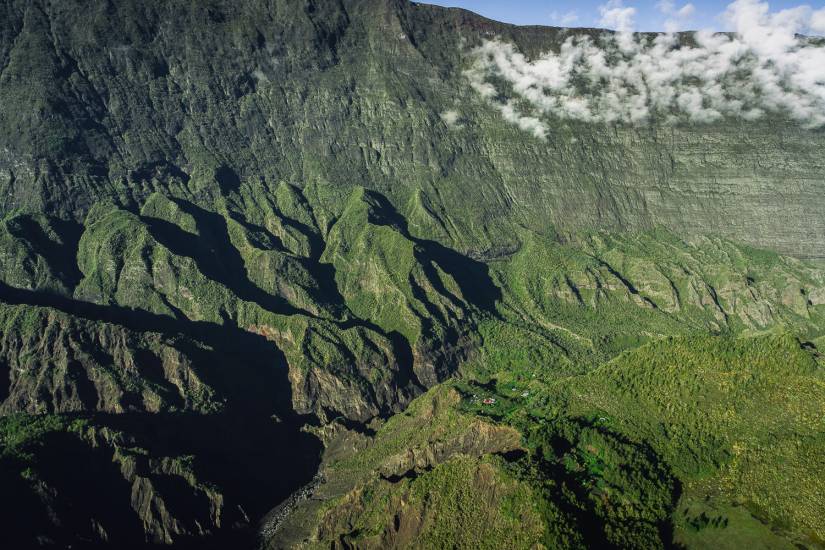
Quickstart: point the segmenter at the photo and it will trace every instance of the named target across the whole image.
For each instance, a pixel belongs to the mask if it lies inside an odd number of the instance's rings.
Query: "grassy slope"
[[[467,528],[488,515],[509,517],[488,494],[496,491],[497,481],[489,480],[477,487],[472,473],[452,464],[459,455],[464,464],[495,464],[511,478],[530,487],[521,506],[541,518],[541,529],[526,528],[525,539],[511,540],[513,547],[526,548],[539,541],[550,547],[606,545],[645,548],[679,543],[691,547],[737,547],[747,541],[767,547],[821,546],[823,542],[821,468],[825,370],[818,355],[787,334],[752,337],[693,336],[662,339],[624,353],[587,374],[543,380],[504,364],[494,378],[466,379],[448,383],[460,392],[462,400],[441,404],[438,424],[425,422],[433,397],[420,398],[407,412],[384,425],[371,443],[325,470],[333,485],[359,472],[356,488],[340,498],[333,495],[319,518],[319,541],[343,540],[415,546],[442,532],[440,527],[422,520],[435,509]],[[414,453],[435,441],[458,437],[478,415],[495,425],[520,429],[525,455],[499,455],[460,450],[436,465],[414,466],[405,479],[388,478],[377,464],[388,455]],[[399,520],[409,521],[410,516],[417,518],[412,539],[399,540]],[[454,495],[452,477],[459,471],[464,478],[461,483],[473,506]],[[442,545],[465,544],[459,528]],[[491,396],[497,400],[492,406],[481,402]],[[431,395],[445,395],[446,387]],[[440,435],[433,440],[433,424]]]
[[[379,194],[356,189],[336,217],[303,191],[281,184],[269,191],[217,203],[207,211],[182,198],[155,193],[138,212],[101,202],[72,236],[50,218],[9,217],[3,225],[9,248],[4,279],[10,301],[3,353],[26,352],[25,363],[13,362],[17,384],[14,395],[45,411],[59,405],[94,422],[101,402],[114,411],[197,410],[195,439],[215,425],[228,426],[242,414],[256,431],[272,429],[270,416],[290,418],[281,437],[298,437],[291,410],[360,421],[392,410],[451,371],[426,372],[427,364],[443,365],[447,356],[428,355],[460,344],[467,347],[449,359],[461,370],[453,386],[463,398],[429,397],[389,420],[359,453],[328,460],[325,505],[319,513],[320,540],[344,538],[382,546],[414,540],[456,541],[462,524],[489,527],[489,537],[508,537],[515,517],[533,526],[511,544],[657,546],[676,540],[690,545],[725,544],[753,537],[818,545],[823,531],[814,511],[821,504],[814,461],[821,446],[821,369],[815,352],[799,345],[822,340],[825,278],[821,267],[715,239],[681,240],[665,230],[628,234],[576,233],[557,240],[520,230],[521,248],[481,263],[412,235],[410,219],[403,217]],[[187,518],[175,525],[166,513],[149,518],[149,536],[188,537]],[[59,269],[58,243],[77,246],[77,270]],[[169,451],[169,457],[199,456],[211,447],[197,443]],[[123,348],[106,356],[85,351],[97,341]],[[194,483],[227,483],[208,470],[198,470]],[[504,437],[489,421],[517,429]],[[147,352],[162,371],[150,374]],[[95,395],[80,392],[90,376]],[[456,480],[475,479],[465,493]],[[285,361],[288,372],[269,369]],[[283,394],[265,396],[276,385]],[[20,232],[20,223],[39,230]],[[213,415],[225,409],[231,420]]]
[[[822,307],[806,297],[821,288],[822,274],[815,266],[717,240],[682,241],[664,231],[629,236],[581,235],[572,246],[531,239],[517,255],[492,263],[494,276],[504,290],[500,319],[485,319],[478,325],[483,344],[475,358],[462,367],[462,378],[448,384],[461,391],[460,416],[451,413],[439,422],[441,433],[461,433],[461,426],[445,419],[477,415],[520,429],[527,455],[505,465],[509,472],[533,487],[532,506],[543,514],[543,542],[551,547],[602,544],[643,547],[671,544],[735,546],[749,539],[770,546],[822,544],[822,526],[816,512],[823,505],[818,462],[822,444],[823,365],[810,339],[820,336]],[[385,541],[398,534],[383,505],[410,492],[410,481],[390,482],[375,474],[377,458],[421,448],[420,435],[430,433],[408,420],[422,415],[418,404],[382,427],[373,443],[346,461],[382,499],[379,505],[360,493],[335,504],[350,513],[355,501],[359,510],[378,510],[356,524],[343,524],[334,512],[326,512],[331,526],[322,527],[321,540],[343,536]],[[427,484],[429,498],[438,501],[450,490]],[[352,477],[333,467],[328,471],[333,483]],[[420,466],[412,470],[424,479],[432,472]],[[428,526],[417,525],[420,537],[428,537]],[[752,315],[760,306],[770,312],[766,317]],[[387,440],[396,442],[392,452],[385,447]]]

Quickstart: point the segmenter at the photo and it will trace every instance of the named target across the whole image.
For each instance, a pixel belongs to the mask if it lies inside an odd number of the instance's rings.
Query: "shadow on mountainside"
[[[368,222],[378,225],[390,226],[398,231],[406,238],[414,243],[416,260],[422,265],[429,279],[434,284],[438,284],[440,279],[430,262],[435,262],[441,269],[452,277],[458,285],[465,299],[472,305],[487,313],[496,314],[496,302],[502,298],[501,291],[494,283],[490,276],[488,265],[468,257],[435,241],[418,238],[410,234],[406,220],[384,196],[374,191],[365,191],[364,197],[370,206]],[[436,289],[447,296],[452,295],[449,290],[442,286]]]
[[[180,208],[195,219],[202,237],[187,232],[167,221],[155,218],[143,218],[155,239],[176,254],[193,258],[203,274],[227,287],[241,299],[253,302],[269,311],[286,315],[298,314],[310,317],[319,318],[310,312],[294,307],[283,298],[268,293],[254,284],[249,278],[243,258],[230,240],[225,218],[217,214],[206,210],[189,202],[173,199]],[[342,329],[363,328],[384,336],[390,340],[395,358],[398,364],[399,384],[404,385],[411,382],[423,389],[412,370],[413,352],[409,343],[398,331],[388,332],[369,320],[356,318],[348,310],[335,281],[335,272],[332,265],[319,262],[317,258],[297,258],[299,262],[312,274],[318,286],[315,298],[329,309],[341,315],[342,319],[324,319]],[[265,229],[236,219],[250,230],[264,235],[281,251],[285,250],[280,240]],[[320,244],[316,243],[312,246],[320,252]],[[352,362],[357,362],[358,358],[352,357]]]
[[[190,233],[167,221],[155,218],[143,218],[156,240],[176,254],[193,258],[201,272],[207,277],[224,285],[240,298],[257,304],[266,310],[285,315],[298,314],[314,318],[320,318],[308,311],[297,308],[281,297],[270,294],[254,284],[249,278],[243,258],[230,240],[225,218],[188,202],[175,199],[176,204],[195,219],[202,237]],[[315,299],[340,315],[342,319],[322,318],[342,329],[361,327],[382,335],[390,340],[395,358],[399,366],[400,384],[412,382],[421,387],[412,370],[413,353],[409,342],[398,332],[387,332],[370,320],[356,318],[349,313],[335,281],[335,274],[333,266],[319,262],[315,259],[300,258],[296,260],[311,272],[318,286]],[[245,222],[238,222],[268,236],[283,249],[281,241],[264,229]],[[353,364],[359,359],[352,357]]]
[[[38,481],[48,487],[47,497],[43,498],[32,484],[26,482],[17,472],[23,466],[10,460],[0,461],[0,469],[4,472],[0,478],[4,491],[0,512],[4,520],[15,519],[2,526],[4,542],[15,548],[32,547],[37,539],[68,545],[82,541],[90,542],[97,538],[96,524],[110,534],[112,541],[142,541],[144,537],[143,526],[137,514],[131,512],[129,505],[132,499],[131,485],[121,474],[119,465],[112,460],[111,451],[103,447],[92,447],[68,431],[50,432],[35,449],[30,450]]]
[[[12,235],[28,243],[46,262],[51,270],[68,289],[74,289],[83,277],[76,260],[78,246],[83,229],[82,225],[76,222],[54,218],[48,218],[48,223],[51,227],[60,237],[61,242],[53,240],[45,231],[40,222],[28,215],[18,215],[5,224]]]
[[[229,289],[240,299],[254,303],[271,312],[286,315],[299,314],[312,315],[294,306],[282,297],[267,293],[249,280],[244,261],[239,252],[230,241],[226,221],[222,216],[208,211],[185,201],[175,200],[176,204],[184,211],[195,218],[201,236],[190,233],[170,222],[157,218],[145,217],[141,218],[147,225],[154,239],[177,255],[193,258],[199,271],[206,277],[223,285]]]
[[[154,546],[156,541],[147,541],[139,511],[170,529],[176,548],[254,548],[257,522],[272,508],[313,478],[318,466],[321,446],[316,438],[285,422],[279,423],[268,417],[251,416],[240,410],[231,411],[207,416],[189,413],[145,413],[66,415],[84,419],[97,430],[97,445],[66,431],[52,432],[28,452],[32,455],[33,469],[46,491],[45,499],[39,486],[26,483],[18,474],[22,466],[0,459],[0,477],[5,497],[0,507],[4,541],[12,548],[34,547],[39,536],[63,547],[145,548]],[[185,460],[201,488],[192,487],[185,476],[160,472],[162,460]],[[99,441],[104,429],[116,432],[120,448]],[[114,453],[129,456],[133,478],[127,477],[123,464],[113,460]],[[211,486],[220,496],[212,499],[203,489]],[[178,524],[190,535],[173,534]],[[215,527],[215,508],[219,509],[220,527]],[[105,543],[98,538],[102,529],[108,535]]]
[[[6,528],[10,540],[20,539],[22,547],[31,545],[33,536],[44,534],[57,544],[89,547],[106,531],[109,544],[124,548],[145,546],[144,524],[135,507],[158,506],[132,483],[135,475],[147,479],[165,509],[148,512],[172,525],[177,522],[193,535],[174,536],[175,545],[194,548],[254,546],[252,526],[271,509],[313,478],[318,468],[321,446],[318,439],[300,429],[314,420],[294,413],[285,355],[270,340],[227,322],[220,324],[159,315],[142,310],[80,301],[66,296],[15,288],[0,282],[0,302],[53,308],[81,319],[118,325],[135,332],[152,332],[175,338],[174,345],[190,359],[199,379],[215,391],[224,408],[218,413],[170,412],[144,413],[138,393],[128,404],[136,409],[122,414],[85,413],[63,416],[84,418],[99,430],[105,428],[126,438],[128,447],[139,450],[132,478],[113,464],[111,447],[95,446],[73,434],[62,432],[48,435],[36,456],[38,470],[54,494],[50,501],[25,484],[8,484],[31,519]],[[243,257],[231,241],[225,217],[178,199],[179,207],[196,220],[198,236],[160,218],[143,218],[155,239],[176,254],[192,258],[203,275],[224,285],[240,298],[277,313],[315,316],[296,307],[280,296],[271,295],[250,280]],[[370,222],[395,228],[414,244],[415,257],[438,292],[454,301],[492,314],[502,293],[493,283],[486,265],[435,242],[411,237],[406,221],[382,195],[369,192]],[[352,317],[337,286],[333,266],[318,262],[324,241],[318,235],[310,257],[297,259],[318,279],[317,299],[341,306],[341,318],[324,320],[342,329],[360,328],[382,334],[391,341],[399,386],[425,387],[413,368],[417,361],[433,364],[435,381],[446,377],[472,344],[461,327],[450,327],[442,340],[415,350],[399,332],[386,332],[369,320]],[[190,467],[198,483],[214,487],[222,500],[220,528],[216,528],[209,501],[180,475],[158,474],[158,459],[192,456]],[[148,352],[136,356],[141,378],[167,390],[168,403],[180,407],[185,405],[165,378],[159,358]],[[247,229],[261,238],[261,248],[283,249],[283,243],[265,229],[247,224]],[[109,350],[90,350],[100,365],[115,364]],[[454,278],[462,297],[443,285],[439,268]],[[439,310],[431,309],[432,320],[443,316]],[[83,402],[96,403],[92,393]],[[211,534],[198,534],[201,526]],[[418,297],[427,306],[427,296]],[[81,369],[75,378],[86,376]]]
[[[268,339],[237,327],[182,320],[115,306],[103,306],[7,286],[0,283],[0,300],[6,303],[50,307],[84,319],[121,325],[133,331],[185,336],[175,343],[190,357],[198,377],[224,399],[224,409],[212,415],[189,412],[104,414],[98,413],[71,415],[86,419],[94,425],[123,433],[133,440],[129,445],[149,452],[136,460],[137,475],[148,475],[150,457],[193,457],[192,468],[199,482],[213,485],[223,496],[222,520],[212,539],[197,536],[188,541],[196,548],[254,543],[251,527],[270,509],[312,478],[319,465],[321,446],[317,438],[300,430],[309,419],[293,412],[287,364],[282,352]],[[100,450],[62,432],[50,435],[35,459],[56,492],[55,501],[69,510],[65,515],[57,514],[61,523],[53,534],[59,544],[91,544],[96,534],[88,530],[90,515],[107,531],[110,543],[120,547],[142,547],[142,525],[136,533],[135,491],[120,472],[113,470],[111,454],[100,459]],[[169,513],[192,531],[198,524],[209,530],[211,519],[181,476],[149,476]],[[8,527],[3,536],[31,545],[35,542],[28,537],[43,525],[34,513],[31,521]],[[137,368],[156,368],[151,363]],[[33,500],[23,494],[22,501]],[[175,541],[185,546],[186,540]]]

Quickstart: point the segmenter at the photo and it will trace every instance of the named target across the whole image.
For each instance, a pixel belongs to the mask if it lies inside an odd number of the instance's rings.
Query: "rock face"
[[[266,548],[298,547],[302,548],[345,547],[349,544],[367,547],[404,547],[426,540],[440,515],[457,532],[478,521],[476,529],[489,530],[485,534],[465,531],[465,536],[475,540],[492,539],[509,541],[510,537],[496,530],[508,522],[497,509],[525,497],[524,487],[502,471],[505,456],[524,454],[521,434],[512,427],[494,424],[457,412],[461,397],[453,388],[439,386],[413,401],[403,415],[393,417],[369,437],[338,427],[327,442],[330,451],[321,469],[321,481],[313,486],[311,498],[303,498],[286,516],[266,530]],[[421,495],[421,486],[429,485],[454,492],[442,500]],[[520,501],[518,506],[531,523],[528,539],[540,532],[539,522]],[[449,519],[456,509],[463,507],[460,522]],[[367,537],[358,536],[364,525],[371,531]],[[514,547],[523,547],[523,540],[518,540]],[[437,546],[443,542],[432,541],[428,544]]]
[[[82,220],[93,204],[104,198],[128,207],[143,204],[153,190],[170,190],[195,196],[204,207],[215,194],[244,193],[242,189],[286,181],[317,194],[335,213],[356,184],[386,194],[399,210],[417,210],[410,231],[463,250],[480,252],[514,244],[509,230],[517,222],[543,232],[552,224],[560,228],[643,229],[662,224],[682,234],[712,233],[798,256],[825,257],[823,135],[777,119],[749,122],[730,120],[703,126],[654,126],[638,128],[557,122],[546,141],[537,140],[511,126],[475,95],[463,77],[468,49],[491,35],[514,41],[528,56],[560,46],[561,29],[519,28],[495,23],[469,13],[395,0],[280,0],[273,2],[245,1],[241,4],[215,1],[199,10],[183,2],[7,2],[0,13],[0,97],[0,207]],[[443,112],[457,113],[445,121]]]
[[[219,407],[219,399],[214,390],[201,380],[193,365],[198,360],[187,353],[187,343],[156,333],[136,333],[118,325],[97,323],[71,316],[59,311],[45,308],[8,305],[2,305],[3,327],[0,355],[8,370],[9,377],[0,411],[7,413],[24,412],[35,414],[92,411],[119,413],[130,410],[157,412],[179,409],[207,412]]]

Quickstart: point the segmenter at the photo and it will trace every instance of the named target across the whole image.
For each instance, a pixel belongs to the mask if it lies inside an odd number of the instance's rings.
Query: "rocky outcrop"
[[[515,429],[505,426],[497,426],[481,421],[475,421],[467,428],[450,439],[432,442],[426,445],[409,448],[400,453],[388,457],[379,467],[379,474],[386,479],[396,479],[431,469],[457,455],[476,457],[496,453],[503,454],[521,449],[521,435]]]
[[[202,380],[198,374],[195,359],[185,350],[191,343],[158,333],[136,333],[121,326],[84,320],[50,308],[3,304],[0,308],[0,362],[8,378],[0,395],[4,397],[0,407],[2,413],[28,412],[33,414],[79,412],[96,412],[119,413],[132,410],[154,412],[174,410],[215,411],[223,406],[216,391]]]
[[[408,487],[405,483],[434,472],[450,471],[456,464],[474,471],[478,467],[496,476],[497,468],[482,463],[489,458],[523,453],[521,434],[512,427],[490,423],[458,412],[457,408],[461,400],[457,391],[448,385],[440,385],[412,401],[404,413],[393,417],[385,424],[378,425],[375,433],[358,433],[335,422],[317,431],[325,443],[326,451],[319,480],[312,486],[311,497],[295,502],[287,514],[273,512],[278,518],[277,525],[271,521],[266,522],[264,542],[270,548],[300,547],[302,542],[312,541],[309,546],[328,544],[340,529],[351,529],[359,515],[365,512],[365,492],[406,491]],[[399,527],[388,519],[388,532],[397,532]],[[490,490],[490,483],[480,483],[479,491]],[[401,504],[408,497],[401,497],[393,506]]]

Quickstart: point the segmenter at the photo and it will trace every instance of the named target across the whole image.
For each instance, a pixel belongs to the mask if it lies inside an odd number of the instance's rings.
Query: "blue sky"
[[[599,7],[606,4],[607,0],[425,0],[426,3],[465,8],[496,20],[524,25],[599,26],[600,14]],[[717,16],[723,12],[729,2],[706,0],[671,0],[672,14],[689,3],[693,5],[693,10],[688,9],[677,19],[680,30],[707,28],[717,30],[728,30]],[[659,5],[661,0],[624,0],[624,6],[636,8],[635,29],[642,31],[664,31],[668,19],[674,20],[674,16],[663,13]],[[782,0],[773,0],[768,2],[772,12],[803,5],[819,8],[825,7],[825,0],[794,1]]]

